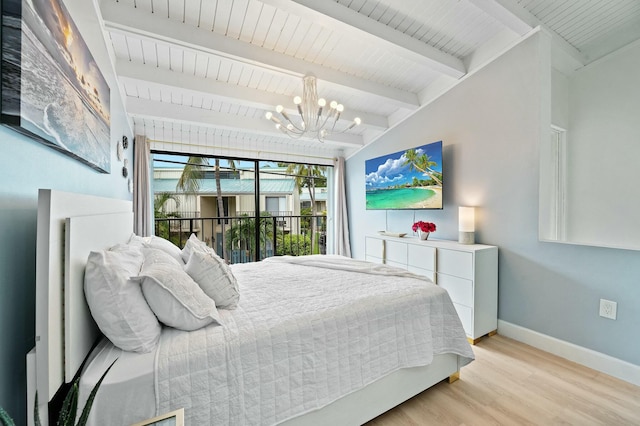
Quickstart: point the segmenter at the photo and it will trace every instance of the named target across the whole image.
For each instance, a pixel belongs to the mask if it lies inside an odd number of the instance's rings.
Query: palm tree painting
[[[418,147],[371,159],[365,162],[366,204],[366,209],[441,209],[443,205],[442,198],[443,175],[442,170],[442,140]]]

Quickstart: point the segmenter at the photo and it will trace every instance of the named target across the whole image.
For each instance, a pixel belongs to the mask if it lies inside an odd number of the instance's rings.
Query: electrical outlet
[[[616,321],[617,313],[617,302],[612,301],[604,299],[600,299],[600,303],[599,314],[602,317],[611,319]]]

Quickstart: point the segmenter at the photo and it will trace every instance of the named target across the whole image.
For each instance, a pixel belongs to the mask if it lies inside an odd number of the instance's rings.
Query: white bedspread
[[[331,256],[323,258],[278,259],[232,266],[240,286],[241,297],[237,310],[220,310],[222,327],[208,327],[192,332],[183,332],[171,329],[163,331],[157,358],[156,392],[158,414],[185,407],[186,425],[270,425],[321,407],[372,382],[397,369],[430,364],[434,354],[451,352],[464,356],[467,363],[474,357],[455,310],[446,291],[423,279],[407,276],[393,276],[398,269]]]

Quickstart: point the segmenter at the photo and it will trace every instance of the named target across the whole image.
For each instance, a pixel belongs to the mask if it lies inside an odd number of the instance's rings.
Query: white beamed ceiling
[[[95,0],[116,75],[136,134],[147,136],[154,150],[328,164],[334,156],[349,156],[415,111],[472,70],[480,55],[487,61],[540,25],[549,32],[557,45],[572,58],[572,68],[578,68],[640,38],[640,3],[636,0],[567,1],[537,0],[134,0]],[[305,139],[293,140],[277,131],[263,116],[277,104],[283,104],[290,113],[295,113],[291,99],[302,92],[302,75],[316,75],[319,95],[345,104],[342,129],[358,115],[364,123],[344,134],[330,136],[324,143]]]

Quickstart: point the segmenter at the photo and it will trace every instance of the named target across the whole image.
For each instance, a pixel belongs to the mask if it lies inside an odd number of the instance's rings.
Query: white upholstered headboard
[[[125,242],[133,230],[132,201],[106,198],[45,189],[40,189],[38,200],[36,270],[36,384],[42,410],[53,397],[63,382],[71,380],[82,355],[87,339],[91,339],[94,325],[88,326],[93,321],[88,313],[83,291],[84,267],[89,251],[106,248],[119,242]],[[96,215],[107,215],[97,222],[80,217]],[[74,239],[74,243],[65,248],[65,239],[67,235]],[[65,377],[65,364],[69,365],[69,375]],[[66,321],[69,334],[65,333]],[[66,230],[65,222],[71,224]],[[69,355],[65,357],[65,347]],[[69,289],[64,292],[65,284]]]
[[[82,363],[101,333],[93,319],[84,295],[84,274],[87,261],[90,252],[109,247],[119,243],[124,243],[130,238],[133,227],[133,214],[129,212],[108,214],[73,217],[66,219],[64,306],[64,350],[65,382],[70,382],[80,368]]]

